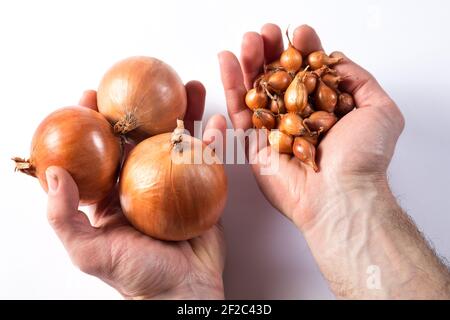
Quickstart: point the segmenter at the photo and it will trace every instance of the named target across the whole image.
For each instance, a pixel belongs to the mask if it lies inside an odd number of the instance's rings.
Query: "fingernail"
[[[54,192],[57,190],[58,186],[58,179],[56,175],[51,168],[48,168],[46,171],[46,176],[48,188],[50,192]]]

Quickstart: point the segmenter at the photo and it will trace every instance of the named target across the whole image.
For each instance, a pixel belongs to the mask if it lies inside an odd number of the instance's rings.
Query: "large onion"
[[[120,179],[120,200],[124,214],[135,228],[148,235],[159,239],[176,241],[189,239],[198,236],[213,226],[218,220],[226,202],[227,188],[227,181],[223,166],[219,161],[211,149],[198,139],[181,133],[182,121],[178,121],[179,125],[173,134],[167,133],[154,136],[140,143],[132,150],[123,167]],[[179,159],[193,161],[197,150],[201,161],[194,163],[180,163]],[[206,158],[205,154],[212,155],[210,159]]]
[[[62,108],[52,113],[40,123],[32,139],[31,152],[29,160],[14,158],[16,162],[16,169],[30,175],[38,178],[44,190],[48,189],[45,172],[49,166],[59,166],[67,170],[72,176],[78,186],[81,204],[93,204],[106,197],[116,183],[121,157],[121,147],[120,138],[114,134],[113,129],[106,119],[99,113],[87,108],[74,106]]]
[[[167,64],[155,58],[147,57],[131,57],[116,63],[104,76],[99,86],[97,96],[99,110],[114,126],[116,132],[123,134],[138,142],[153,135],[172,131],[175,127],[177,119],[182,119],[186,111],[187,99],[185,88],[177,73]]]

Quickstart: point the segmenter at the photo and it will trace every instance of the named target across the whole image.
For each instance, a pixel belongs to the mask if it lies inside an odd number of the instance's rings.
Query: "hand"
[[[89,218],[83,212],[78,211],[79,199],[77,186],[67,171],[57,167],[49,167],[46,172],[49,183],[48,202],[48,220],[63,243],[73,262],[84,272],[98,277],[119,291],[125,298],[134,299],[162,298],[179,299],[224,299],[222,276],[225,252],[222,227],[218,224],[201,236],[187,241],[177,242],[167,242],[154,239],[139,232],[128,223],[121,210],[116,190],[109,197],[93,207]],[[186,85],[188,97],[188,109],[185,119],[186,129],[192,129],[194,120],[201,120],[204,108],[205,90],[201,83],[192,81]],[[205,133],[210,129],[226,130],[226,123],[223,116],[212,116],[205,129]],[[96,91],[86,91],[79,104],[96,110]]]
[[[341,89],[354,95],[357,108],[341,119],[326,135],[319,145],[317,152],[317,163],[321,171],[317,173],[290,155],[280,155],[279,169],[275,175],[260,175],[261,167],[270,166],[270,150],[249,148],[259,154],[249,154],[249,158],[259,160],[252,167],[260,188],[272,205],[288,217],[302,229],[306,228],[321,219],[333,197],[340,197],[342,192],[352,189],[354,184],[371,182],[376,183],[380,180],[385,180],[387,167],[392,157],[396,142],[404,126],[404,120],[396,105],[383,90],[371,74],[337,51],[331,55],[344,58],[335,68],[345,80],[341,85]],[[260,34],[253,32],[245,33],[242,44],[241,64],[231,52],[222,52],[219,56],[223,84],[226,95],[228,112],[234,127],[246,130],[252,127],[251,117],[253,112],[245,106],[244,99],[246,90],[250,88],[255,78],[262,70],[264,62],[269,63],[278,58],[283,50],[282,34],[278,26],[268,23],[262,29]],[[308,26],[301,26],[294,31],[293,45],[305,55],[318,50],[323,50],[320,40],[313,29]],[[340,192],[336,193],[337,185]]]
[[[414,224],[398,205],[388,186],[386,172],[398,138],[404,126],[404,119],[396,105],[383,90],[372,75],[337,51],[331,56],[343,57],[342,61],[334,67],[344,79],[340,88],[354,96],[357,108],[342,118],[324,137],[317,150],[317,163],[321,171],[317,173],[294,157],[287,155],[279,155],[279,168],[274,175],[260,175],[262,167],[271,167],[270,147],[260,148],[250,145],[249,156],[258,185],[272,205],[293,221],[301,230],[321,270],[337,298],[392,298],[411,299],[450,298],[450,273],[419,232]],[[260,34],[252,32],[244,34],[240,63],[231,52],[222,52],[219,57],[229,116],[235,128],[246,130],[252,127],[251,112],[244,103],[245,93],[262,69],[264,62],[269,63],[278,58],[283,49],[282,35],[278,25],[266,24]],[[293,45],[305,55],[324,48],[314,30],[307,26],[301,26],[294,31]]]

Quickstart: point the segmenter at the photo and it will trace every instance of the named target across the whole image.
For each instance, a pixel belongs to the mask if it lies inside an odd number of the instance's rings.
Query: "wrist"
[[[217,277],[219,278],[211,280],[209,279],[204,279],[203,281],[195,280],[188,282],[188,281],[168,290],[154,294],[145,294],[138,296],[124,296],[125,299],[136,300],[224,300],[224,290],[222,277]]]
[[[303,233],[307,233],[311,230],[327,229],[338,221],[344,218],[347,220],[351,217],[359,219],[363,216],[362,212],[369,212],[373,211],[370,207],[374,202],[380,199],[396,202],[389,188],[386,174],[358,175],[333,175],[329,174],[321,179],[307,191],[299,205],[293,209],[291,216],[295,224]]]

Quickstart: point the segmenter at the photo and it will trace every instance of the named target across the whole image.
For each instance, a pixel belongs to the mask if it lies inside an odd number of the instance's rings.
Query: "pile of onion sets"
[[[217,223],[227,198],[227,181],[223,165],[210,147],[198,139],[186,134],[182,119],[187,109],[187,97],[183,83],[175,71],[167,64],[155,58],[147,57],[131,57],[117,63],[107,71],[100,83],[97,94],[98,112],[85,107],[75,106],[61,108],[48,115],[39,125],[33,136],[29,159],[13,158],[17,170],[37,178],[44,190],[48,190],[45,172],[49,166],[60,166],[70,173],[78,187],[81,205],[95,204],[104,199],[117,187],[124,215],[136,229],[152,237],[163,240],[176,241],[186,240],[199,236]],[[209,154],[215,161],[192,161],[196,150],[200,150],[202,156]],[[126,159],[123,150],[124,144],[130,142],[136,145]],[[186,161],[174,161],[181,157]]]
[[[338,75],[333,66],[339,63],[342,59],[328,56],[324,51],[316,51],[305,56],[292,45],[287,30],[286,32],[289,44],[287,49],[283,51],[278,60],[264,66],[264,70],[255,80],[252,88],[246,93],[245,100],[246,105],[253,111],[252,121],[255,128],[270,130],[268,138],[271,147],[280,153],[293,155],[303,163],[311,167],[316,173],[319,169],[315,161],[316,149],[324,135],[328,131],[335,125],[337,121],[355,108],[355,103],[351,94],[341,91],[338,85],[345,79]]]

